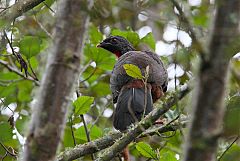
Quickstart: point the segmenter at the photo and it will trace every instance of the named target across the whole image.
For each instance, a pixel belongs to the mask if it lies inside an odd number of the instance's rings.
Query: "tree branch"
[[[10,25],[14,20],[15,19],[20,16],[24,13],[33,8],[44,1],[46,0],[25,0],[23,1],[18,1],[13,5],[7,9],[3,11],[0,15],[0,22],[4,22],[5,27]]]
[[[8,70],[15,73],[23,78],[27,80],[29,80],[33,82],[38,86],[41,85],[38,83],[40,82],[36,80],[31,77],[27,77],[18,70],[17,69],[10,66],[9,66],[8,62],[1,60],[0,59],[0,64],[7,68]]]
[[[225,109],[224,101],[228,74],[229,59],[238,52],[232,47],[239,45],[239,37],[240,1],[236,0],[222,0],[216,2],[217,6],[216,15],[212,38],[210,42],[209,51],[206,61],[202,61],[200,65],[200,69],[198,78],[197,83],[197,88],[193,104],[193,116],[192,121],[190,125],[190,130],[188,135],[186,144],[184,161],[211,161],[216,160],[216,152],[218,139],[221,133],[222,128],[222,122]]]
[[[37,102],[34,107],[33,114],[31,119],[30,130],[27,137],[26,147],[24,149],[23,161],[40,161],[44,160],[47,161],[55,159],[56,152],[64,130],[66,120],[67,108],[70,102],[74,87],[74,83],[79,75],[80,60],[86,33],[88,28],[89,18],[87,11],[90,7],[88,4],[89,0],[61,0],[59,3],[59,7],[57,12],[57,16],[53,46],[51,51],[52,51],[48,59],[46,71],[44,74],[38,94]]]
[[[60,153],[58,157],[57,156],[57,161],[68,161],[76,159],[86,155],[92,154],[102,150],[112,145],[117,140],[124,135],[122,133],[118,131],[119,132],[113,132],[109,134],[108,135],[94,141],[86,143],[82,145],[78,145],[73,148],[70,148]],[[173,123],[175,124],[160,126],[161,127],[157,126],[152,127],[144,132],[143,135],[140,135],[139,138],[144,137],[151,135],[155,135],[158,133],[160,134],[171,131],[175,131],[179,129],[180,124],[178,123]],[[186,121],[182,123],[181,122],[181,126],[186,126]]]

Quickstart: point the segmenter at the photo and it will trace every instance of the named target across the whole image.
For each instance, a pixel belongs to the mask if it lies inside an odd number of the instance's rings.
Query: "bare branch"
[[[46,0],[25,0],[23,1],[19,1],[15,3],[15,4],[11,6],[7,9],[0,13],[0,22],[2,22],[6,23],[5,26],[5,27],[10,25],[16,18],[20,16],[24,13],[33,8],[44,1]]]
[[[123,133],[119,132],[111,132],[111,133],[99,139],[95,140],[91,142],[86,143],[82,145],[78,145],[73,148],[68,149],[60,153],[57,160],[59,161],[63,161],[72,160],[79,158],[83,156],[95,153],[104,149],[112,145],[117,140],[124,135]],[[174,123],[170,125],[169,124],[162,126],[154,126],[149,129],[139,136],[139,138],[144,137],[151,135],[155,135],[158,133],[163,133],[171,131],[175,131],[179,129],[179,123]],[[180,126],[186,126],[186,122],[182,122],[184,123]]]

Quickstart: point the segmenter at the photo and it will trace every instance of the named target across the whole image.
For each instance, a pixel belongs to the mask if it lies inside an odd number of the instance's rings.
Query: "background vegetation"
[[[193,106],[197,102],[193,93],[198,86],[197,82],[199,71],[206,66],[199,67],[201,63],[203,53],[208,50],[211,35],[217,8],[217,3],[213,1],[195,0],[188,1],[184,0],[179,1],[151,0],[140,1],[136,0],[97,0],[89,2],[93,3],[91,9],[86,11],[85,0],[80,8],[90,16],[84,46],[82,52],[78,81],[73,81],[75,88],[70,97],[71,102],[67,109],[67,120],[63,136],[60,141],[61,147],[57,153],[60,159],[70,147],[110,136],[115,138],[107,143],[107,147],[113,144],[113,140],[119,139],[120,133],[112,132],[112,115],[114,108],[109,86],[111,71],[116,61],[116,56],[95,46],[109,35],[119,35],[126,38],[139,50],[151,50],[156,52],[164,63],[169,73],[169,82],[168,91],[162,101],[155,104],[156,108],[161,107],[164,101],[174,98],[174,105],[163,116],[166,122],[162,131],[158,132],[159,127],[154,127],[154,133],[149,133],[143,137],[139,137],[128,145],[132,160],[145,160],[149,159],[165,161],[174,161],[183,159],[184,151],[183,144],[187,143],[187,134],[189,130],[186,125],[191,119]],[[0,156],[2,160],[10,160],[19,159],[25,143],[30,120],[39,96],[39,88],[43,85],[41,81],[46,69],[47,58],[54,51],[54,29],[58,24],[55,17],[62,4],[58,1],[50,0],[41,1],[20,9],[20,13],[9,12],[15,6],[25,5],[18,1],[10,0],[1,0],[0,5],[0,24],[1,28],[0,53],[0,145]],[[240,57],[238,53],[239,39],[234,39],[230,52],[229,79],[226,86],[227,93],[224,99],[226,106],[224,121],[221,125],[223,129],[221,136],[217,143],[216,159],[224,161],[238,161],[240,156],[239,134],[240,130]],[[101,155],[102,151],[98,152],[105,147],[95,151],[96,153],[90,151],[87,155],[81,156],[81,160],[90,160]],[[64,82],[63,75],[56,74],[51,76]],[[177,97],[187,88],[190,92],[184,97]],[[230,19],[239,22],[239,17],[233,15]],[[225,31],[231,33],[231,27]],[[74,33],[84,37],[83,33]],[[215,73],[211,73],[207,76],[211,77]],[[206,92],[206,97],[216,98],[209,96]],[[222,61],[216,58],[215,61]],[[204,112],[201,117],[205,117]],[[26,4],[32,1],[28,0]],[[219,120],[221,123],[221,115]]]

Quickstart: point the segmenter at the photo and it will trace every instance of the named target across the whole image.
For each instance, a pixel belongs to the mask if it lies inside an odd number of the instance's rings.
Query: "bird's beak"
[[[109,48],[113,45],[110,43],[106,42],[102,42],[98,44],[97,47],[106,48],[104,49]]]
[[[101,43],[100,43],[95,46],[99,48],[101,47]]]

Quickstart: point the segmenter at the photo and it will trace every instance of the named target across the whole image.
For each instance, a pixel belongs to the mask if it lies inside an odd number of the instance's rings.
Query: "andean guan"
[[[129,125],[137,121],[141,120],[143,114],[147,115],[153,109],[153,105],[163,94],[167,89],[168,78],[166,69],[164,67],[162,62],[156,54],[150,51],[136,51],[132,45],[124,38],[120,36],[110,36],[101,42],[98,46],[107,50],[115,54],[118,58],[118,60],[114,67],[110,80],[110,85],[113,97],[113,103],[117,103],[116,108],[113,119],[113,126],[117,129],[121,131],[125,131]],[[135,79],[127,74],[123,66],[125,64],[132,64],[138,66],[141,70],[142,74],[144,75],[147,66],[149,66],[149,76],[147,80],[147,90],[145,94],[145,86],[143,81],[139,79]]]

